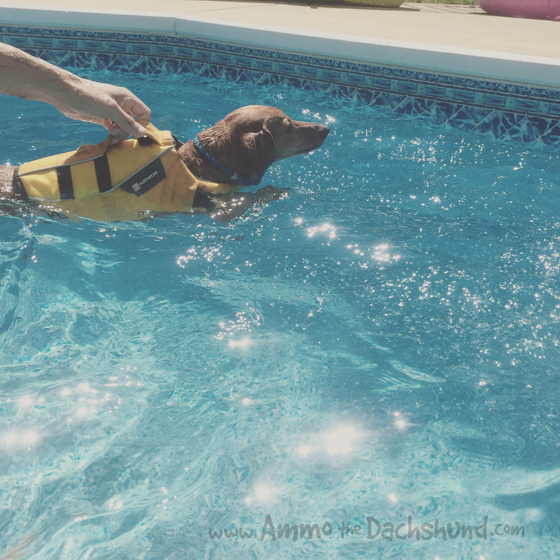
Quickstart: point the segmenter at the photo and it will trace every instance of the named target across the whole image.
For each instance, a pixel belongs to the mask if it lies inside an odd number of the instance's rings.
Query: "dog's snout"
[[[316,130],[323,140],[327,137],[330,132],[330,130],[327,126],[316,123],[314,126],[315,130]]]

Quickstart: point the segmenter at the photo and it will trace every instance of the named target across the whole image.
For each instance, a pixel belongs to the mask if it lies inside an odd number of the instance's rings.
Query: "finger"
[[[146,134],[146,129],[142,125],[137,122],[119,106],[115,104],[114,109],[110,118],[119,128],[134,138],[140,138]]]
[[[118,104],[125,113],[134,117],[144,125],[148,124],[151,119],[151,109],[129,91],[126,90],[126,96],[120,100],[116,98]]]
[[[143,103],[139,98],[133,97],[131,104],[125,103],[122,109],[126,112],[133,115],[137,119],[149,123],[151,119],[151,111],[149,107]]]
[[[89,119],[89,122],[95,123],[100,125],[107,129],[107,130],[112,137],[110,144],[115,144],[127,138],[129,134],[123,130],[117,125],[112,121],[108,119]]]
[[[126,139],[129,135],[124,131],[121,129],[117,127],[113,127],[113,129],[109,131],[110,135],[114,137],[111,140],[111,144],[114,144]]]

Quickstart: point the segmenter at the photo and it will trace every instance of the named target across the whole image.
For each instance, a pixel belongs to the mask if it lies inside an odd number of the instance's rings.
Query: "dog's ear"
[[[242,135],[239,148],[239,158],[245,174],[250,176],[254,184],[258,184],[270,165],[276,161],[276,151],[273,137],[264,126],[259,132],[250,132]]]

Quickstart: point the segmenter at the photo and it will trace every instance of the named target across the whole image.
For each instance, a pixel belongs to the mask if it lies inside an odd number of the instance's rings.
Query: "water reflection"
[[[343,425],[323,433],[320,439],[321,445],[303,444],[299,445],[296,449],[297,454],[304,458],[308,458],[312,453],[326,453],[329,455],[346,455],[356,450],[357,445],[360,441],[364,440],[367,434],[363,431],[354,426]]]
[[[331,239],[334,239],[336,236],[336,228],[329,223],[324,223],[318,226],[307,228],[307,233],[308,237],[314,237],[318,233],[322,233],[326,235]]]
[[[255,500],[259,502],[268,502],[276,494],[277,490],[276,488],[267,483],[261,483],[256,485],[253,492],[253,496],[247,496],[244,501],[248,505],[252,504]]]
[[[362,434],[360,434],[354,427],[351,426],[347,427],[341,427],[332,432],[325,434],[325,445],[326,449],[329,454],[346,454],[353,450],[353,446],[357,440],[361,439]]]
[[[266,501],[274,494],[275,490],[274,488],[266,484],[260,484],[255,488],[255,492],[256,498],[260,501]]]
[[[307,445],[302,445],[298,447],[299,454],[300,453],[303,457],[307,457],[311,451],[311,447]]]
[[[231,348],[240,348],[244,349],[249,347],[252,343],[251,339],[247,337],[244,338],[239,340],[230,340],[227,345]]]
[[[25,447],[29,448],[39,442],[40,438],[39,434],[34,430],[26,430],[28,431],[21,432],[13,431],[7,434],[4,438],[4,444],[6,447],[13,448],[17,447],[20,448]]]
[[[400,412],[395,412],[394,415],[396,419],[394,423],[396,427],[402,430],[409,426],[408,422],[402,417]]]

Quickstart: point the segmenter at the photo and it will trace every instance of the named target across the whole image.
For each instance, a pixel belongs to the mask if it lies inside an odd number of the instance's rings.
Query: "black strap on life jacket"
[[[29,198],[26,192],[18,173],[19,167],[14,170],[12,181],[12,190],[15,200],[18,201],[29,202]]]
[[[57,177],[60,194],[60,198],[63,200],[71,200],[75,198],[74,194],[74,190],[70,167],[68,166],[64,166],[56,168]]]
[[[139,196],[145,193],[165,178],[166,173],[162,162],[159,157],[139,170],[120,185],[126,192]],[[108,159],[105,153],[93,160],[99,192],[104,193],[111,191],[114,187],[111,177]],[[56,168],[60,199],[65,200],[75,199],[74,188],[70,165],[63,165]],[[16,167],[12,181],[12,189],[17,200],[30,201]],[[139,146],[148,146],[156,142],[146,135],[138,140]],[[176,149],[183,144],[173,135]],[[202,200],[210,199],[205,195]],[[204,203],[210,205],[209,201]]]
[[[112,185],[109,166],[107,157],[105,153],[100,157],[95,159],[94,164],[98,186],[100,193],[104,193],[109,191],[112,189]]]
[[[94,165],[99,192],[104,193],[109,191],[112,189],[112,185],[107,155],[105,153],[94,160]],[[62,200],[71,200],[75,199],[74,188],[70,164],[56,168],[60,196]]]
[[[159,157],[139,170],[120,185],[126,192],[139,196],[145,193],[164,179],[166,175],[163,163]],[[111,178],[109,165],[107,155],[103,154],[93,160],[99,192],[104,193],[111,191],[114,187]],[[72,178],[70,165],[64,165],[56,168],[56,171],[61,200],[71,200],[75,199],[74,187]],[[16,168],[12,181],[12,188],[15,195],[22,201],[30,200]]]

